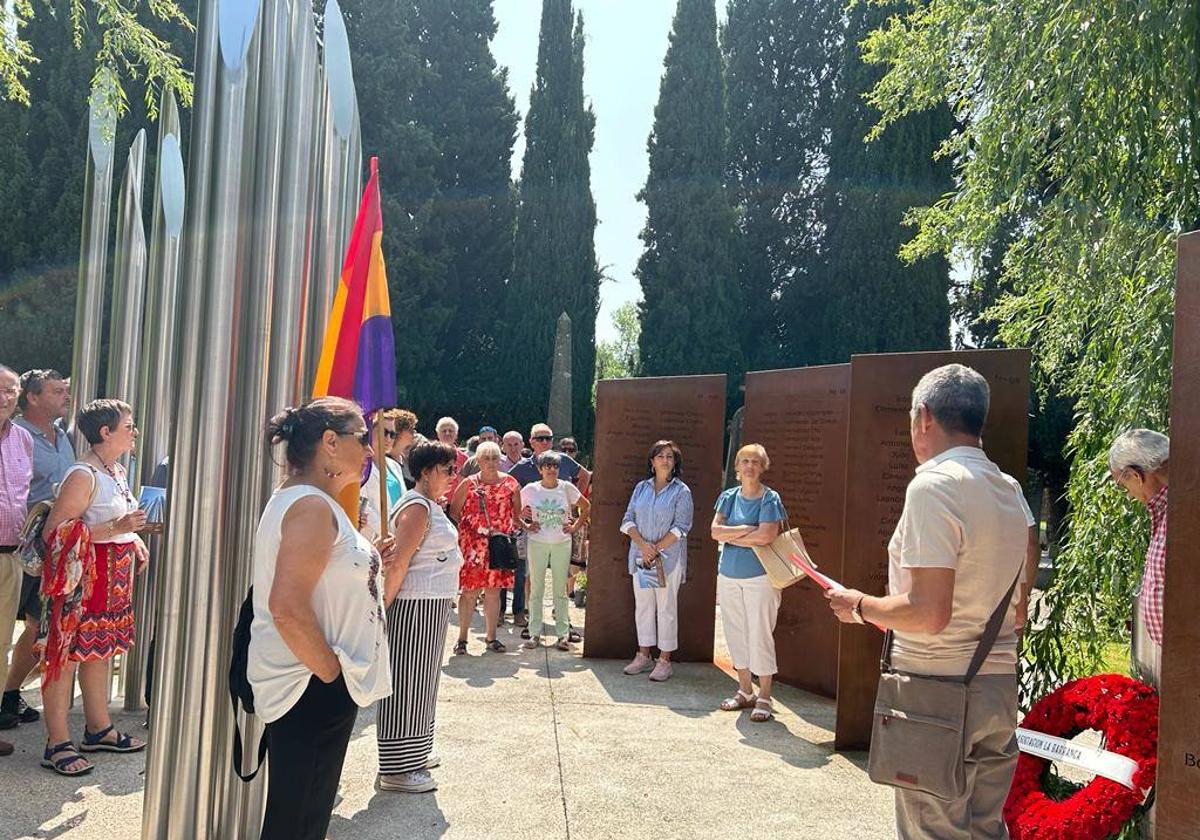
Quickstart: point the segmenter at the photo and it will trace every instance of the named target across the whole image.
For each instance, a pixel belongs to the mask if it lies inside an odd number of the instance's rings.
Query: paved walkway
[[[348,840],[444,838],[526,840],[579,840],[755,837],[877,840],[892,837],[891,794],[866,779],[863,754],[837,754],[832,751],[833,703],[784,686],[777,693],[777,719],[764,724],[751,724],[748,715],[715,711],[718,701],[733,692],[734,680],[715,665],[681,665],[665,685],[621,674],[624,662],[589,660],[554,650],[522,651],[510,625],[500,633],[511,652],[483,655],[482,631],[472,634],[469,657],[447,657],[441,684],[435,748],[442,758],[437,792],[418,796],[375,792],[375,710],[360,712],[328,837]],[[18,746],[15,755],[0,759],[0,837],[114,840],[139,837],[144,756],[99,755],[95,772],[78,780],[60,778],[37,765],[45,732],[37,723],[1,734]],[[141,733],[139,717],[116,713],[119,725]],[[452,620],[446,653],[458,632]],[[78,710],[72,731],[83,729]]]

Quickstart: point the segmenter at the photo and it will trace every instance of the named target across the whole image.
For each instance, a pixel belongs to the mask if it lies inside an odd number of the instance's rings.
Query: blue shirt
[[[670,574],[677,564],[681,564],[684,577],[686,577],[687,547],[687,537],[692,527],[694,511],[693,498],[689,487],[678,478],[674,478],[659,492],[655,492],[653,479],[643,480],[635,486],[621,524],[621,531],[627,535],[635,526],[641,536],[650,543],[656,543],[673,531],[679,539],[661,552],[665,574]],[[635,574],[637,562],[641,553],[636,544],[631,543],[628,555],[628,570],[630,575]]]
[[[718,498],[714,510],[725,515],[725,524],[730,526],[749,525],[781,521],[786,517],[780,496],[776,491],[764,486],[764,494],[758,499],[748,499],[742,496],[738,486],[725,491]],[[732,578],[746,579],[764,575],[765,571],[752,548],[725,543],[723,548],[719,564],[719,574]]]
[[[535,463],[537,455],[532,457],[522,459],[508,472],[519,481],[522,487],[528,484],[541,481],[541,474]],[[559,453],[560,457],[559,479],[576,484],[581,467],[577,462],[563,453]]]
[[[38,428],[23,417],[14,417],[13,422],[28,431],[33,439],[33,472],[27,504],[29,508],[41,501],[52,500],[56,486],[61,483],[68,468],[75,463],[75,453],[69,437],[59,422],[55,422],[56,437],[54,443]]]

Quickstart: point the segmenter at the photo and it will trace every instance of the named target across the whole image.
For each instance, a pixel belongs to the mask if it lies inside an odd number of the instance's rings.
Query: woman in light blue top
[[[677,607],[679,587],[686,578],[687,554],[687,536],[693,523],[693,501],[690,489],[681,481],[682,457],[679,447],[671,440],[659,440],[651,447],[648,458],[648,477],[635,486],[620,528],[631,540],[628,558],[629,573],[632,577],[635,600],[635,616],[639,648],[635,657],[623,671],[628,675],[640,674],[654,665],[650,680],[665,681],[672,675],[671,653],[678,648],[678,628]],[[660,649],[657,664],[650,657],[650,648],[656,646]],[[656,560],[661,561],[663,579],[659,578]]]
[[[758,723],[769,720],[772,714],[771,692],[773,676],[777,671],[773,634],[781,598],[781,590],[775,589],[753,550],[755,546],[768,546],[778,535],[786,515],[779,494],[762,483],[761,477],[770,464],[765,448],[758,444],[747,444],[738,451],[735,462],[739,486],[723,492],[717,501],[711,531],[712,538],[723,545],[718,572],[718,594],[726,640],[738,675],[739,687],[735,696],[720,703],[723,710],[734,711],[752,707],[751,720]],[[754,694],[752,678],[756,674],[760,679],[760,692]]]

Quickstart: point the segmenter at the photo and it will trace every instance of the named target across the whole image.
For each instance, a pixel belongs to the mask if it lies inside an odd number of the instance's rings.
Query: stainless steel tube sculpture
[[[227,698],[222,696],[220,639],[231,631],[220,623],[233,588],[237,562],[224,543],[231,466],[229,456],[235,416],[241,417],[235,375],[241,335],[235,328],[236,312],[248,278],[241,218],[245,205],[243,153],[249,124],[246,107],[251,74],[248,59],[259,16],[259,3],[252,0],[221,0],[203,5],[197,39],[196,106],[190,151],[193,168],[187,213],[187,257],[183,267],[185,299],[179,323],[181,344],[173,440],[163,613],[155,663],[161,676],[154,694],[155,731],[148,763],[143,826],[143,838],[219,837],[218,818],[228,807],[215,783],[215,769],[228,749]]]
[[[105,393],[111,397],[133,403],[136,396],[137,370],[140,356],[143,307],[145,294],[146,242],[142,217],[142,199],[146,138],[144,129],[138,132],[130,148],[118,203],[109,351]]]
[[[118,203],[116,241],[114,260],[112,303],[109,338],[109,349],[105,391],[106,395],[129,402],[133,402],[139,356],[145,283],[146,255],[146,242],[142,218],[142,194],[146,139],[144,130],[139,130],[130,148]],[[128,662],[140,654],[136,650],[109,660],[110,677],[108,698],[112,698],[112,670],[119,666],[123,693],[128,673]],[[121,459],[122,465],[130,472],[131,462],[137,463],[135,454]],[[140,587],[144,581],[138,578],[134,587]]]
[[[324,143],[322,153],[321,179],[318,184],[319,198],[318,221],[318,258],[309,307],[304,365],[305,386],[311,388],[332,300],[347,246],[357,204],[347,213],[348,178],[354,130],[356,105],[349,45],[344,19],[337,0],[327,0],[324,15],[324,65],[326,81]]]
[[[263,0],[258,36],[258,83],[254,109],[257,119],[253,131],[247,130],[248,151],[245,161],[253,160],[253,178],[249,180],[251,204],[247,209],[241,237],[248,245],[249,273],[242,287],[235,330],[239,334],[233,381],[237,382],[238,400],[229,443],[230,463],[228,491],[223,494],[225,530],[219,553],[228,559],[227,571],[220,582],[225,588],[215,623],[221,630],[214,639],[217,663],[228,663],[231,632],[242,600],[251,582],[252,566],[249,547],[253,545],[258,517],[265,502],[263,475],[269,473],[264,437],[265,424],[272,408],[268,404],[268,363],[270,334],[279,318],[273,310],[275,285],[295,283],[277,272],[277,259],[285,110],[289,69],[289,8],[285,0]],[[214,766],[214,788],[225,807],[214,816],[218,837],[256,838],[261,825],[264,794],[261,778],[247,786],[235,776],[230,750],[221,748]],[[233,731],[231,709],[226,702],[214,714],[215,748],[228,744]],[[259,718],[241,721],[241,729],[256,743],[263,734]],[[224,689],[223,671],[211,675]],[[256,759],[254,752],[244,758],[251,769]]]
[[[115,81],[110,71],[101,70],[92,88],[89,104],[88,148],[85,169],[81,243],[71,377],[71,419],[81,407],[97,396],[101,326],[106,268],[116,125],[116,113],[111,106]],[[82,452],[87,444],[76,431],[75,440],[76,451]]]
[[[164,90],[160,110],[157,165],[147,279],[145,315],[135,408],[139,430],[137,472],[130,477],[138,486],[151,485],[154,471],[169,449],[171,378],[175,341],[175,312],[177,304],[181,237],[183,232],[185,189],[178,108],[172,90]],[[155,594],[163,578],[158,567],[164,560],[164,541],[157,535],[148,541],[153,561],[135,585],[134,601],[136,636],[134,650],[127,654],[124,705],[127,710],[141,709],[145,688],[150,641],[153,637],[159,598]]]

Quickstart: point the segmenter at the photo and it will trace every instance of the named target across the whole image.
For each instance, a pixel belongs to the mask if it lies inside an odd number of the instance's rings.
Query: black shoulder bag
[[[493,529],[486,503],[486,498],[481,481],[475,481],[478,501],[489,530],[488,543],[488,568],[492,570],[507,571],[516,570],[518,564],[517,547],[517,542],[515,537],[505,533],[497,533]]]

